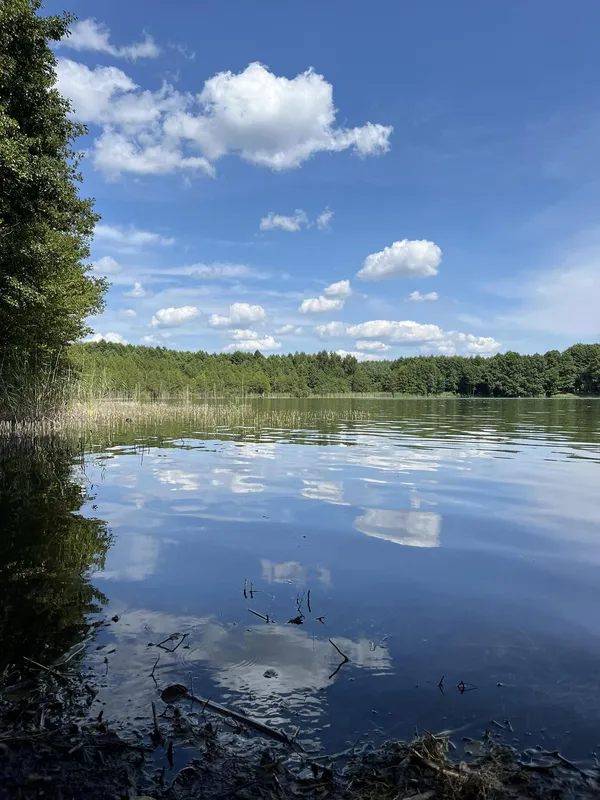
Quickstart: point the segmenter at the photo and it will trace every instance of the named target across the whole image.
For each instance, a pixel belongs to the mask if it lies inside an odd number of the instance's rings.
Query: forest
[[[510,352],[491,357],[431,356],[406,357],[393,360],[358,362],[356,358],[327,352],[264,356],[258,350],[254,354],[238,352],[223,354],[178,351],[160,347],[149,347],[100,342],[74,344],[69,351],[70,361],[84,391],[92,396],[157,397],[175,396],[185,392],[202,395],[272,394],[298,396],[356,393],[388,393],[425,396],[445,394],[482,397],[533,397],[563,394],[592,395],[600,394],[600,344],[577,344],[562,352],[552,350],[544,354],[526,355]]]

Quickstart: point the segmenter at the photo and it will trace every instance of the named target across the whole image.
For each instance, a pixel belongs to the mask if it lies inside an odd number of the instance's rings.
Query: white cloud
[[[325,230],[329,228],[332,220],[334,216],[334,212],[327,208],[316,218],[316,224],[317,228],[321,230]]]
[[[255,340],[260,338],[260,334],[254,330],[248,329],[235,329],[229,331],[230,338],[236,341],[255,339]]]
[[[115,106],[119,98],[130,97],[132,92],[138,88],[136,83],[121,70],[115,67],[97,67],[94,71],[84,65],[69,59],[59,59],[56,66],[57,80],[57,87],[61,94],[71,101],[74,116],[78,121],[102,125],[106,121],[114,121]]]
[[[90,68],[68,59],[59,59],[57,69],[59,91],[72,102],[76,120],[101,126],[102,131],[92,148],[92,160],[96,167],[114,178],[122,173],[160,174],[183,170],[198,170],[214,175],[214,162],[227,155],[236,155],[253,164],[279,171],[298,167],[316,153],[349,150],[360,156],[377,155],[387,152],[392,128],[370,122],[355,128],[337,128],[332,86],[320,75],[309,69],[292,79],[275,75],[260,63],[253,63],[240,73],[221,72],[206,81],[200,93],[182,93],[166,84],[156,91],[144,91],[122,71],[112,67]],[[105,47],[108,41],[99,37],[95,45]],[[188,147],[195,148],[197,155],[188,155]]]
[[[316,330],[320,338],[324,339],[333,338],[338,338],[346,336],[346,325],[341,322],[330,322],[325,324],[316,326]]]
[[[286,335],[293,334],[300,335],[303,331],[303,327],[295,326],[291,324],[288,324],[281,327],[275,331],[276,335],[284,336]]]
[[[256,322],[265,319],[266,313],[263,307],[259,305],[252,305],[245,303],[232,303],[229,308],[229,316],[214,314],[209,318],[209,326],[217,328],[230,327],[234,325]]]
[[[224,352],[244,351],[253,352],[256,350],[263,351],[275,350],[281,348],[281,342],[275,340],[273,336],[267,335],[261,338],[257,336],[255,331],[239,331],[239,333],[249,333],[253,335],[248,339],[240,339],[229,345],[224,348]]]
[[[398,277],[425,277],[437,275],[442,256],[442,250],[434,243],[427,240],[406,240],[396,241],[395,243],[379,252],[370,255],[365,259],[362,269],[357,273],[357,277],[366,280],[380,280]]]
[[[202,264],[192,265],[189,269],[189,274],[194,277],[204,279],[233,279],[244,278],[263,277],[262,273],[258,273],[249,267],[245,265],[221,263],[214,263],[212,264]]]
[[[77,121],[100,126],[103,133],[95,140],[91,153],[93,164],[109,177],[117,177],[124,172],[143,174],[165,174],[179,170],[200,170],[212,176],[215,170],[203,156],[185,156],[180,140],[165,133],[164,126],[166,119],[187,107],[192,97],[180,93],[166,83],[157,92],[143,91],[122,71],[113,67],[97,67],[92,70],[83,64],[66,59],[59,59],[56,68],[58,90],[71,102],[73,109],[72,115]]]
[[[140,58],[156,58],[160,53],[160,49],[155,43],[152,37],[146,34],[143,41],[120,47],[116,47],[110,43],[110,30],[103,24],[97,22],[93,17],[83,20],[78,20],[72,24],[69,35],[61,40],[60,45],[79,51],[85,51],[102,52],[116,57],[120,57],[135,61]]]
[[[289,232],[298,232],[304,226],[308,226],[308,218],[305,212],[298,208],[293,216],[284,216],[270,212],[260,220],[260,230],[264,231],[277,229]]]
[[[438,293],[434,291],[432,292],[423,294],[416,290],[408,294],[410,295],[404,299],[408,302],[432,302],[437,301],[439,297]]]
[[[105,130],[101,137],[96,141],[93,156],[94,164],[109,177],[116,178],[125,172],[149,175],[169,174],[177,170],[200,170],[213,178],[214,170],[204,157],[184,157],[175,143],[162,137],[151,145],[133,141],[124,134],[108,130]]]
[[[392,128],[368,123],[362,127],[350,129],[335,128],[336,109],[333,104],[333,87],[311,69],[291,79],[274,75],[262,64],[254,62],[241,73],[221,72],[207,80],[198,100],[202,108],[201,114],[182,113],[168,120],[168,132],[194,142],[211,162],[229,153],[239,154],[244,160],[276,170],[296,168],[317,152],[352,149],[359,155],[374,155],[387,152]]]
[[[421,343],[444,339],[444,332],[435,324],[423,324],[408,320],[395,321],[387,320],[373,320],[358,324],[345,326],[347,335],[356,338],[370,338],[379,339],[383,338],[404,343]]]
[[[146,297],[148,293],[147,291],[140,282],[136,281],[130,291],[123,293],[128,297],[138,299]]]
[[[151,323],[151,327],[174,326],[183,324],[195,318],[200,314],[200,310],[194,306],[184,306],[179,308],[173,307],[165,308],[157,310],[156,314],[152,318]]]
[[[380,356],[371,353],[367,353],[356,351],[337,350],[336,353],[343,358],[347,356],[352,357],[361,362],[370,361],[380,360]]]
[[[103,341],[111,343],[118,343],[124,345],[128,344],[124,337],[117,333],[113,332],[109,332],[105,334],[97,333],[89,337],[86,341],[94,342],[98,342]]]
[[[161,340],[154,336],[150,335],[146,335],[141,338],[141,344],[152,346],[161,346],[162,344]]]
[[[472,334],[467,334],[454,331],[450,331],[444,334],[444,338],[437,342],[427,343],[421,347],[421,351],[427,353],[434,353],[440,355],[454,355],[458,352],[474,355],[491,355],[499,351],[501,347],[501,343],[491,337],[476,336]]]
[[[321,313],[336,310],[340,310],[344,305],[344,299],[328,298],[324,296],[320,296],[317,298],[310,298],[303,300],[298,310],[300,313]]]
[[[137,312],[133,309],[122,309],[117,313],[124,318],[134,318],[137,316]]]
[[[422,352],[426,352],[451,355],[460,352],[470,354],[491,355],[501,348],[501,343],[491,337],[485,337],[453,331],[445,331],[435,324],[423,324],[408,320],[374,320],[356,324],[333,322],[315,327],[318,334],[322,339],[331,338],[351,337],[357,339],[357,350],[383,352],[387,344],[380,340],[387,340],[393,343],[408,345],[419,345]],[[374,339],[374,342],[364,341]]]
[[[334,298],[347,298],[352,295],[352,291],[349,280],[343,280],[332,284],[331,284],[324,289],[324,293],[327,297]]]
[[[98,274],[105,275],[118,274],[122,269],[122,265],[118,263],[115,259],[110,256],[104,256],[94,261],[93,266],[93,271]]]
[[[389,350],[390,346],[380,341],[360,340],[356,342],[356,346],[357,350],[361,351],[374,352],[385,352]]]
[[[95,228],[95,239],[96,239],[129,249],[139,249],[149,245],[171,246],[176,241],[172,238],[164,237],[156,233],[139,230],[132,226],[128,227],[115,226],[102,223],[98,223]]]

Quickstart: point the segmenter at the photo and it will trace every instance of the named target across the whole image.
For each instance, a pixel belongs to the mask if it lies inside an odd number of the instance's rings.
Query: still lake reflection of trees
[[[18,662],[25,656],[48,663],[82,639],[87,631],[87,615],[99,610],[106,598],[90,584],[89,573],[102,567],[111,541],[105,522],[78,513],[88,498],[87,482],[78,479],[73,467],[75,445],[63,440],[28,440],[2,439],[0,446],[0,670],[5,664]]]

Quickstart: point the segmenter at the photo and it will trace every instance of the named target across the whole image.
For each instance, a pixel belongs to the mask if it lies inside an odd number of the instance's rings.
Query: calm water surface
[[[600,747],[600,401],[505,401],[283,400],[255,402],[258,410],[301,408],[333,412],[326,422],[310,422],[298,430],[232,427],[203,432],[183,424],[149,432],[124,425],[107,438],[90,431],[86,455],[61,480],[37,476],[33,497],[44,496],[42,511],[4,517],[20,527],[21,561],[41,562],[36,531],[55,515],[73,539],[97,554],[86,564],[60,550],[61,567],[50,589],[21,573],[3,588],[13,606],[39,603],[40,591],[68,598],[68,609],[21,607],[18,624],[35,628],[42,618],[70,645],[84,630],[76,611],[102,611],[121,618],[99,632],[88,648],[88,660],[103,676],[99,701],[107,703],[105,715],[138,723],[156,696],[151,670],[159,686],[193,681],[194,691],[281,728],[301,730],[301,738],[335,751],[365,733],[373,738],[410,736],[415,728],[461,728],[460,735],[478,736],[492,722],[510,720],[518,743],[556,745],[581,758]],[[70,485],[86,490],[85,503],[63,499]],[[329,639],[351,660],[332,676],[341,659]],[[151,646],[179,633],[165,644],[173,653]],[[5,621],[5,639],[13,634]]]

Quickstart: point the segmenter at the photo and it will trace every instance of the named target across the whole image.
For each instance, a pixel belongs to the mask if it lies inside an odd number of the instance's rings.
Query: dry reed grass
[[[205,431],[223,427],[242,428],[253,430],[268,429],[296,430],[319,425],[333,425],[340,422],[356,422],[368,419],[367,412],[346,408],[343,413],[325,408],[304,409],[264,407],[260,405],[240,402],[190,403],[145,402],[110,400],[101,400],[88,403],[75,403],[55,415],[23,420],[18,422],[0,421],[0,437],[29,438],[62,434],[80,435],[96,427],[111,429],[130,427],[156,427],[170,423],[180,423],[186,427]]]

